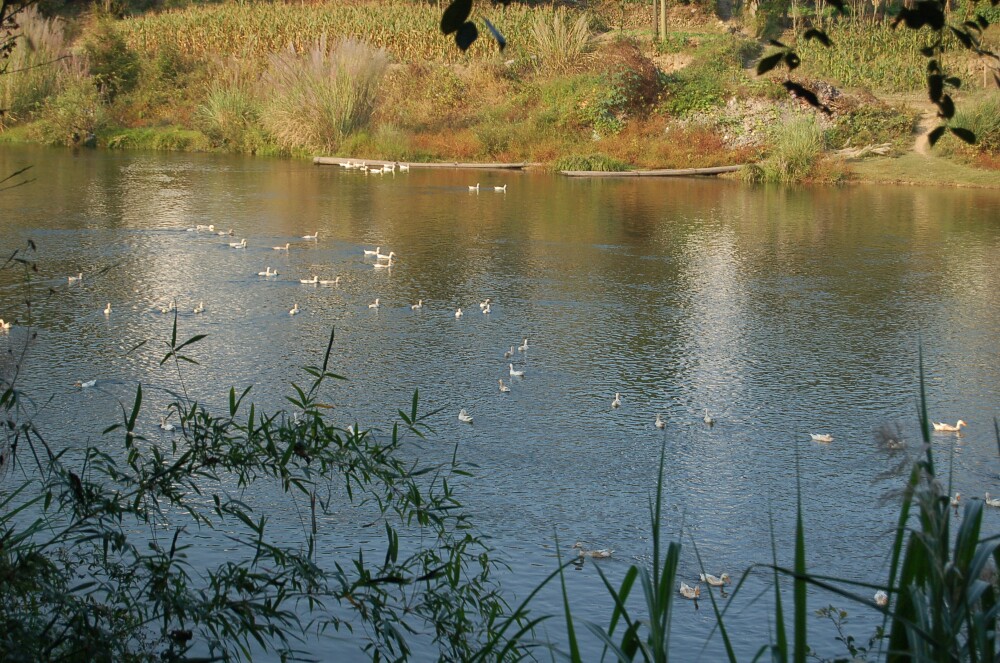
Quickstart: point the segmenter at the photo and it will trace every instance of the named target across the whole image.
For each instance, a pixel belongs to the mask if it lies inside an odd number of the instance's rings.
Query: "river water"
[[[969,497],[1000,491],[993,421],[1000,407],[1000,191],[900,187],[752,188],[729,181],[690,179],[574,180],[536,173],[419,171],[379,177],[301,162],[219,156],[2,148],[0,174],[32,164],[33,183],[0,193],[0,236],[6,254],[32,240],[39,250],[32,302],[38,332],[21,385],[42,407],[36,418],[51,439],[69,446],[98,441],[141,381],[149,397],[147,430],[152,431],[177,375],[157,365],[171,321],[156,309],[177,298],[180,335],[209,334],[190,351],[201,363],[185,369],[188,389],[210,404],[222,405],[230,386],[252,386],[251,399],[270,410],[281,407],[290,381],[306,381],[298,367],[319,361],[331,327],[337,329],[331,368],[350,379],[332,392],[338,417],[386,429],[419,387],[424,409],[440,408],[428,444],[476,465],[475,478],[460,485],[460,497],[510,568],[501,578],[510,600],[522,597],[556,566],[555,541],[615,549],[612,559],[587,562],[567,578],[577,617],[606,625],[610,606],[594,566],[618,581],[630,564],[651,564],[649,509],[662,442],[666,444],[664,527],[669,538],[683,537],[680,577],[692,583],[700,572],[692,541],[710,571],[734,575],[771,557],[769,521],[773,518],[780,562],[791,564],[797,476],[801,478],[809,568],[862,581],[884,582],[896,504],[881,498],[902,482],[876,478],[900,460],[876,444],[874,429],[897,424],[915,447],[918,349],[923,344],[931,417],[969,422],[964,437],[935,436],[938,459],[952,459],[954,488]],[[767,573],[756,572],[729,610],[727,623],[742,660],[767,642],[771,617]],[[721,650],[710,609],[682,601],[673,624],[674,651],[682,659],[715,659]],[[26,320],[24,274],[11,268],[0,272],[0,318]],[[877,615],[839,601],[852,612],[849,631],[862,640],[872,633]],[[825,656],[842,655],[823,620],[814,618],[814,643]],[[392,270],[375,270],[362,251],[378,246],[399,256]],[[510,378],[503,352],[528,337],[529,349],[514,355],[524,379]],[[555,587],[534,602],[535,612],[560,614],[560,597]],[[362,544],[337,532],[325,544],[349,552]],[[231,238],[184,230],[198,223],[235,231]],[[316,652],[352,651],[352,642],[321,640]],[[311,275],[342,279],[338,288],[301,285]],[[562,641],[561,618],[551,621],[543,637]],[[986,513],[987,533],[996,532],[1000,511]],[[461,407],[476,418],[471,427],[456,420]],[[830,433],[834,443],[816,444],[809,433]],[[70,387],[77,380],[99,380],[93,390]],[[269,266],[281,275],[264,281],[255,275]],[[302,536],[299,520],[289,517],[290,536]],[[586,659],[597,658],[597,644],[588,638]],[[705,408],[718,420],[712,428],[702,422]],[[66,276],[80,272],[84,282],[68,286]],[[509,395],[498,392],[500,378],[512,383]],[[663,432],[652,425],[658,412],[667,423]],[[811,608],[831,601],[814,593]],[[477,303],[492,298],[490,316]],[[245,237],[246,250],[228,248]]]

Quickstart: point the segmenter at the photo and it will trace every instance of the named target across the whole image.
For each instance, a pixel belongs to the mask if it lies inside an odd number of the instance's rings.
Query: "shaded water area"
[[[1000,491],[992,418],[1000,413],[1000,197],[997,191],[906,188],[768,189],[715,180],[569,180],[538,173],[408,172],[378,177],[309,163],[219,156],[66,151],[5,147],[0,152],[0,174],[32,163],[35,182],[0,194],[0,238],[7,254],[30,238],[38,245],[39,285],[56,287],[55,295],[34,297],[38,339],[31,349],[22,387],[42,404],[37,423],[58,446],[97,442],[141,381],[147,391],[146,434],[157,435],[156,423],[177,374],[157,366],[171,322],[158,308],[178,299],[180,335],[209,334],[191,353],[202,365],[184,368],[187,389],[214,407],[223,405],[230,386],[253,386],[250,398],[270,411],[284,406],[290,380],[306,381],[298,367],[319,361],[331,327],[337,329],[331,368],[350,379],[329,390],[337,419],[387,429],[418,387],[425,409],[443,408],[421,453],[447,459],[457,443],[459,458],[479,466],[458,493],[511,570],[500,576],[508,596],[520,599],[556,566],[555,540],[615,549],[612,559],[589,561],[566,577],[577,617],[606,624],[611,610],[594,565],[618,581],[631,563],[651,564],[649,508],[661,445],[666,444],[664,527],[671,537],[684,536],[680,578],[697,580],[694,540],[709,571],[737,576],[752,563],[771,561],[769,518],[774,521],[780,561],[791,564],[797,475],[801,479],[810,569],[869,582],[884,582],[897,503],[881,499],[903,481],[875,479],[901,459],[876,446],[874,429],[896,422],[916,447],[917,353],[923,343],[931,417],[969,422],[964,437],[935,436],[938,458],[954,458],[954,488],[969,497]],[[754,572],[726,619],[740,659],[750,658],[768,639],[771,599],[751,600],[770,586],[768,574]],[[721,649],[710,608],[682,602],[673,623],[674,653],[714,661]],[[380,548],[379,536],[348,522],[329,522],[319,547],[332,553]],[[0,317],[25,319],[23,274],[0,272]],[[875,613],[840,602],[852,612],[850,633],[865,640],[879,621]],[[827,626],[813,617],[814,644],[824,655],[843,655]],[[399,256],[392,270],[376,270],[362,251],[378,246]],[[509,378],[504,351],[528,337],[529,349],[514,355],[524,379]],[[557,614],[562,610],[556,586],[535,601],[534,611]],[[302,539],[300,515],[291,512],[271,523]],[[184,231],[198,223],[236,232],[232,238]],[[315,651],[352,651],[350,642],[323,639]],[[313,274],[342,282],[336,288],[300,285]],[[207,563],[224,553],[206,534],[202,555]],[[562,640],[561,617],[544,627],[553,640]],[[1000,527],[1000,510],[985,514],[988,534]],[[814,444],[809,433],[832,433],[833,444]],[[456,420],[461,407],[476,417],[471,427]],[[99,379],[95,389],[73,389],[77,380]],[[268,265],[281,273],[273,280],[256,277]],[[488,317],[477,304],[488,296],[495,302]],[[705,408],[718,420],[711,429],[701,422]],[[586,659],[597,658],[597,644],[589,638]],[[499,378],[512,382],[509,395],[498,392]],[[70,287],[65,277],[80,272],[85,280]],[[662,432],[652,425],[658,412],[668,424]],[[812,608],[833,599],[815,594]],[[246,237],[245,251],[227,246]],[[624,405],[610,408],[617,391]]]

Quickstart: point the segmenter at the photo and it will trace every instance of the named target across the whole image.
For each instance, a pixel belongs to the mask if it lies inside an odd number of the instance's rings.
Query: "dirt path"
[[[915,153],[925,157],[930,156],[930,147],[928,135],[931,130],[936,127],[938,123],[938,119],[935,113],[931,111],[924,111],[919,121],[915,130],[915,139],[913,149]]]

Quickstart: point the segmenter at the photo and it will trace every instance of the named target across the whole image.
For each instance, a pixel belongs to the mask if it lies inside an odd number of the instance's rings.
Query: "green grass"
[[[850,170],[855,174],[855,178],[866,182],[975,187],[1000,188],[1000,172],[980,169],[931,154],[927,156],[914,153],[909,153],[897,158],[874,158],[850,164]]]

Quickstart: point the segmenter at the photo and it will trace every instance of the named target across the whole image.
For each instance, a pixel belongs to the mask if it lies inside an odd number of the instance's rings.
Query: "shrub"
[[[971,101],[962,104],[957,111],[954,121],[954,125],[966,128],[975,133],[978,142],[972,148],[980,152],[995,155],[1000,153],[1000,99],[995,94]]]
[[[332,152],[348,134],[367,125],[372,114],[379,86],[388,65],[386,52],[354,40],[341,41],[334,50],[329,51],[323,37],[301,58],[291,49],[271,57],[264,85],[270,101],[263,117],[265,127],[282,147],[289,149],[306,149]]]
[[[88,58],[90,75],[106,100],[111,103],[119,94],[126,93],[134,89],[139,80],[140,62],[137,53],[129,48],[124,39],[118,32],[111,19],[101,18],[96,28],[84,45],[84,51]]]
[[[32,128],[32,133],[36,139],[47,144],[72,146],[85,142],[90,134],[97,134],[104,127],[106,120],[105,111],[98,93],[89,79],[84,77],[69,78],[61,93],[45,103],[38,113],[38,121]]]
[[[572,69],[578,64],[583,54],[591,49],[593,41],[587,14],[581,14],[572,20],[568,12],[560,7],[551,11],[540,11],[535,15],[531,28],[535,52],[541,68],[554,73],[563,73]]]
[[[839,112],[834,126],[829,135],[829,143],[835,147],[845,146],[849,143],[854,146],[862,146],[870,144],[889,143],[901,148],[912,140],[912,134],[917,118],[916,114],[903,108],[895,107],[883,104],[873,99],[852,104],[850,108]]]

